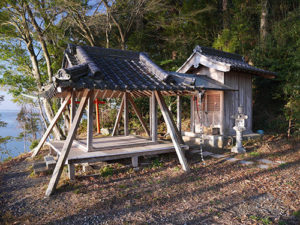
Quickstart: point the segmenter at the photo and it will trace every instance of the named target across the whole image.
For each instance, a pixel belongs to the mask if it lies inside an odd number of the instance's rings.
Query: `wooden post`
[[[194,95],[191,96],[190,107],[191,105],[190,110],[191,110],[190,114],[191,118],[190,116],[190,122],[191,132],[195,133],[195,108]]]
[[[133,108],[133,109],[137,116],[143,127],[143,128],[149,137],[150,135],[150,133],[143,119],[141,114],[135,104],[132,98],[128,93],[127,96],[127,97],[129,101]]]
[[[190,169],[180,145],[180,142],[176,133],[177,127],[173,124],[175,124],[170,113],[166,104],[160,92],[159,91],[155,91],[155,95],[161,110],[163,116],[167,126],[170,132],[170,135],[174,146],[181,165],[184,171],[188,172]]]
[[[93,101],[94,97],[93,96],[93,91],[90,91],[90,95],[88,99],[88,105],[87,122],[87,150],[88,152],[93,150],[93,103],[94,105]]]
[[[34,150],[33,152],[32,157],[35,157],[38,153],[42,147],[49,135],[56,123],[69,101],[71,97],[70,93],[66,98],[62,104],[60,108],[51,122],[43,136],[40,141],[38,145]]]
[[[132,159],[132,166],[135,168],[139,167],[138,166],[138,156],[134,156],[130,159]]]
[[[76,109],[75,96],[75,92],[73,89],[71,96],[70,112],[70,123],[69,127],[71,127],[73,119],[74,119]]]
[[[181,128],[182,112],[182,107],[181,96],[179,95],[177,95],[177,127],[180,134],[181,132]]]
[[[151,104],[152,100],[152,96],[150,96],[149,99],[149,123],[150,133],[152,137],[152,112],[151,114],[152,110],[152,102]]]
[[[118,112],[116,120],[114,126],[112,133],[112,136],[115,136],[116,132],[118,128],[118,127],[121,117],[124,107],[124,94],[123,96],[120,107],[119,112]]]
[[[68,164],[68,176],[70,180],[76,179],[75,178],[75,165],[73,164]]]
[[[95,105],[96,109],[96,113],[97,127],[97,133],[100,134],[101,134],[100,121],[99,106],[98,102],[98,98],[96,98],[96,102]]]
[[[151,102],[151,113],[150,111],[151,117],[151,134],[152,140],[153,142],[157,142],[157,122],[158,124],[157,115],[157,104],[154,91],[152,91]]]
[[[128,110],[128,95],[125,91],[124,96],[124,135],[127,136],[129,135],[128,124],[129,126],[128,115],[129,115]]]
[[[220,130],[220,134],[223,135],[224,135],[224,123],[225,119],[224,110],[224,91],[220,91],[220,113],[219,111],[220,115],[220,119],[221,123],[220,126],[221,126]]]
[[[64,167],[66,161],[70,151],[75,135],[77,129],[85,107],[88,99],[89,97],[89,90],[85,89],[80,103],[74,118],[72,124],[71,128],[65,141],[60,155],[51,178],[47,189],[45,194],[46,196],[50,196],[54,191],[56,187]]]

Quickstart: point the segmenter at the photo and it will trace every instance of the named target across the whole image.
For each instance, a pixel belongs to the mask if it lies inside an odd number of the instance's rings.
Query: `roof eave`
[[[229,72],[230,70],[230,64],[225,63],[214,60],[196,51],[197,52],[193,52],[193,53],[188,59],[176,72],[185,73],[191,68],[194,67],[194,68],[198,68],[200,64],[209,68],[211,68],[224,72]]]

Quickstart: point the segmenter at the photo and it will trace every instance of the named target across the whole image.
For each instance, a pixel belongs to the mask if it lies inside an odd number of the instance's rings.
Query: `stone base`
[[[82,163],[82,168],[83,172],[86,172],[84,173],[89,172],[93,170],[91,166],[90,167],[89,163]]]
[[[238,147],[234,146],[231,150],[231,152],[236,153],[246,153],[246,150],[242,147]]]

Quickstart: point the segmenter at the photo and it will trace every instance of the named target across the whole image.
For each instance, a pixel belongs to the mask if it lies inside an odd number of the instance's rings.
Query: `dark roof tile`
[[[221,90],[232,90],[231,88],[219,83],[215,83],[212,79],[194,75],[187,75],[165,71],[152,62],[145,53],[108,49],[97,47],[93,47],[69,45],[66,51],[64,60],[68,60],[68,68],[63,68],[58,71],[54,85],[56,87],[60,87],[99,89],[118,90],[122,91],[129,90],[137,90],[141,91],[146,90],[174,91],[185,90],[210,89]],[[51,96],[55,94],[50,88],[51,93],[47,96]],[[191,82],[194,78],[196,81]]]
[[[254,74],[257,75],[269,75],[274,76],[277,74],[275,73],[270,71],[257,68],[248,64],[241,55],[236,54],[222,51],[207,47],[200,46],[196,46],[194,50],[194,52],[198,52],[198,53],[218,62],[229,64],[231,69],[238,71],[241,71]]]

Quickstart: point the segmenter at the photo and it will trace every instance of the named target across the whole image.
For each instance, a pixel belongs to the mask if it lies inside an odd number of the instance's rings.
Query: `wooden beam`
[[[105,98],[106,90],[103,91],[99,94],[97,98],[100,99],[101,99]]]
[[[101,90],[97,89],[99,90],[94,90],[94,99],[95,101],[98,97],[98,96],[101,92]]]
[[[151,113],[150,111],[151,117],[151,134],[152,140],[153,142],[157,142],[157,126],[158,122],[157,115],[157,102],[156,100],[154,91],[152,92],[151,101]]]
[[[113,91],[111,90],[106,90],[105,92],[105,96],[102,97],[104,98],[108,98],[109,99]]]
[[[179,132],[181,133],[182,125],[181,126],[182,114],[182,100],[180,95],[177,95],[177,127]]]
[[[119,111],[117,115],[116,119],[112,133],[112,136],[115,136],[116,132],[118,128],[118,125],[120,121],[124,107],[124,94],[123,96],[120,107]]]
[[[128,131],[129,123],[128,118],[129,114],[128,109],[129,111],[128,106],[128,94],[126,91],[124,94],[124,135],[127,136],[129,135],[129,129]]]
[[[181,148],[179,139],[178,138],[175,130],[177,130],[176,126],[173,125],[175,124],[174,122],[166,104],[160,92],[158,91],[154,91],[155,93],[156,98],[160,107],[161,111],[167,126],[170,132],[170,135],[177,154],[179,160],[182,167],[184,171],[188,172],[190,169],[184,154]]]
[[[144,121],[141,114],[135,104],[131,96],[129,95],[131,94],[127,94],[127,97],[133,108],[133,109],[137,116],[139,120],[148,136],[150,136],[150,133],[148,128],[147,127],[147,126]]]
[[[85,89],[80,103],[73,120],[71,128],[65,141],[60,155],[57,162],[53,173],[51,178],[47,189],[45,194],[46,196],[50,196],[54,191],[56,187],[64,167],[66,161],[70,151],[75,135],[77,129],[85,107],[87,103],[88,98],[90,97],[90,93],[89,90]]]
[[[123,92],[120,91],[118,94],[117,98],[118,98],[122,97],[123,93]]]
[[[87,121],[87,150],[88,152],[93,150],[93,112],[94,100],[93,91],[90,91],[90,95],[88,99],[88,104]]]
[[[67,105],[69,100],[70,100],[71,96],[71,94],[69,94],[66,98],[62,104],[60,108],[51,122],[43,136],[38,145],[34,150],[32,156],[33,157],[35,157],[38,153],[42,147],[46,140],[50,134],[50,133],[58,120],[63,111]]]
[[[114,97],[116,93],[116,91],[114,89],[111,93],[110,97],[109,98],[109,99],[114,98]]]

